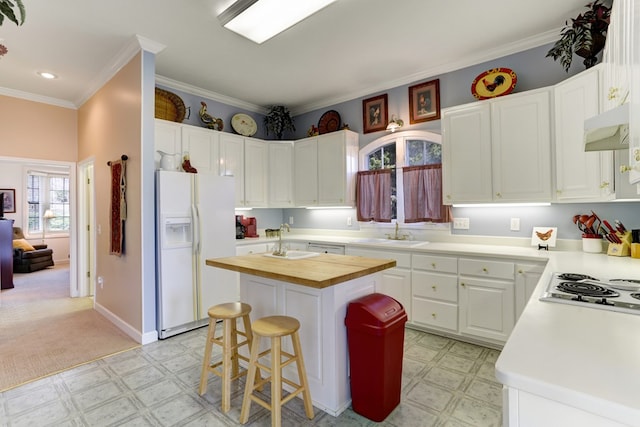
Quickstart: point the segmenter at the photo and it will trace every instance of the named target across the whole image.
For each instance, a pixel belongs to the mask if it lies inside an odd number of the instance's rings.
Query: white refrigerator
[[[208,307],[218,304],[240,300],[236,273],[205,265],[206,258],[235,256],[234,178],[211,175],[158,170],[156,174],[156,216],[157,246],[156,250],[157,316],[158,337],[162,339],[208,324]]]

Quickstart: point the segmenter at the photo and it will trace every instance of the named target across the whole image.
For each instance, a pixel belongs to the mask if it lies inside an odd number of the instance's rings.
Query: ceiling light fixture
[[[237,0],[217,17],[224,27],[260,44],[301,21],[337,0]]]
[[[403,120],[395,118],[395,115],[392,115],[392,119],[389,122],[387,126],[386,130],[393,132],[397,129],[401,128],[404,124]]]
[[[52,73],[46,72],[38,72],[37,74],[42,77],[46,79],[56,79],[57,77],[58,76]]]

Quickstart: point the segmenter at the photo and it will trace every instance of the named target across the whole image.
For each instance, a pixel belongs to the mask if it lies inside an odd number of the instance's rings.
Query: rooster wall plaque
[[[495,68],[484,72],[477,76],[473,81],[471,87],[471,91],[474,97],[480,100],[492,98],[509,94],[513,91],[516,85],[517,79],[515,72],[508,68]]]

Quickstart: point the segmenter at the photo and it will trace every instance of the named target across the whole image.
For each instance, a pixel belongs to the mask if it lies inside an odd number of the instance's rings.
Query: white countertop
[[[503,384],[630,425],[640,427],[640,316],[586,307],[543,301],[538,299],[554,271],[589,274],[595,277],[640,279],[640,260],[627,257],[612,257],[601,254],[590,254],[578,252],[550,252],[549,262],[533,295],[511,334],[496,364],[496,376]]]
[[[309,241],[374,247],[380,249],[459,255],[489,256],[548,262],[536,290],[512,332],[496,364],[496,376],[503,384],[633,426],[640,426],[640,314],[636,315],[538,300],[553,272],[583,273],[602,278],[640,279],[640,260],[627,257],[615,257],[578,251],[539,251],[533,247],[437,242],[418,244],[413,247],[366,243],[355,237],[292,234],[283,239],[289,241]],[[274,242],[278,239],[251,239],[251,241]]]

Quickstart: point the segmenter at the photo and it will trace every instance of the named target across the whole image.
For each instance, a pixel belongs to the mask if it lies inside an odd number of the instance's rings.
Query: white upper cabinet
[[[294,144],[294,195],[295,205],[300,207],[309,206],[317,206],[318,202],[318,167],[317,152],[318,136],[297,141]]]
[[[294,142],[294,190],[296,206],[346,206],[353,207],[355,203],[355,177],[357,172],[358,146],[358,135],[354,132],[342,130]]]
[[[236,207],[267,207],[267,172],[268,168],[267,143],[261,140],[228,133],[220,133],[220,175],[226,176],[231,175],[235,177],[235,193]]]
[[[268,145],[266,141],[250,138],[244,138],[245,162],[244,174],[245,188],[245,200],[243,206],[250,207],[267,207],[268,175]]]
[[[520,202],[547,202],[551,200],[551,144],[550,89],[539,89],[443,110],[443,199],[445,203]]]
[[[293,142],[289,141],[268,141],[268,183],[269,187],[268,196],[268,207],[283,208],[294,207],[293,184]]]
[[[197,169],[197,173],[212,174],[219,174],[219,140],[220,132],[208,129],[191,126],[182,126],[182,153],[183,157],[188,154],[191,166]]]
[[[607,30],[607,36],[602,60],[603,80],[601,91],[603,98],[603,111],[609,110],[629,101],[629,95],[631,84],[633,54],[633,28],[634,12],[634,0],[615,0],[612,5],[610,24]]]
[[[176,165],[178,165],[178,156],[181,152],[182,147],[181,124],[174,122],[157,119],[155,121],[155,136],[154,147],[155,151],[154,156],[155,164],[155,168],[159,170],[161,155],[157,152],[160,151],[170,154],[176,154]]]
[[[220,140],[219,174],[222,176],[234,176],[235,180],[235,207],[245,207],[244,178],[244,138],[238,135],[227,133],[221,133]]]
[[[492,202],[491,132],[490,105],[486,102],[475,103],[447,109],[442,111],[442,126],[443,138],[442,151],[443,173],[443,202],[449,204],[456,202]]]
[[[614,194],[613,160],[612,151],[597,151],[585,152],[584,143],[584,120],[599,113],[599,78],[601,66],[596,66],[556,85],[554,89],[555,114],[556,200],[560,202],[576,202],[603,201],[612,199]]]

